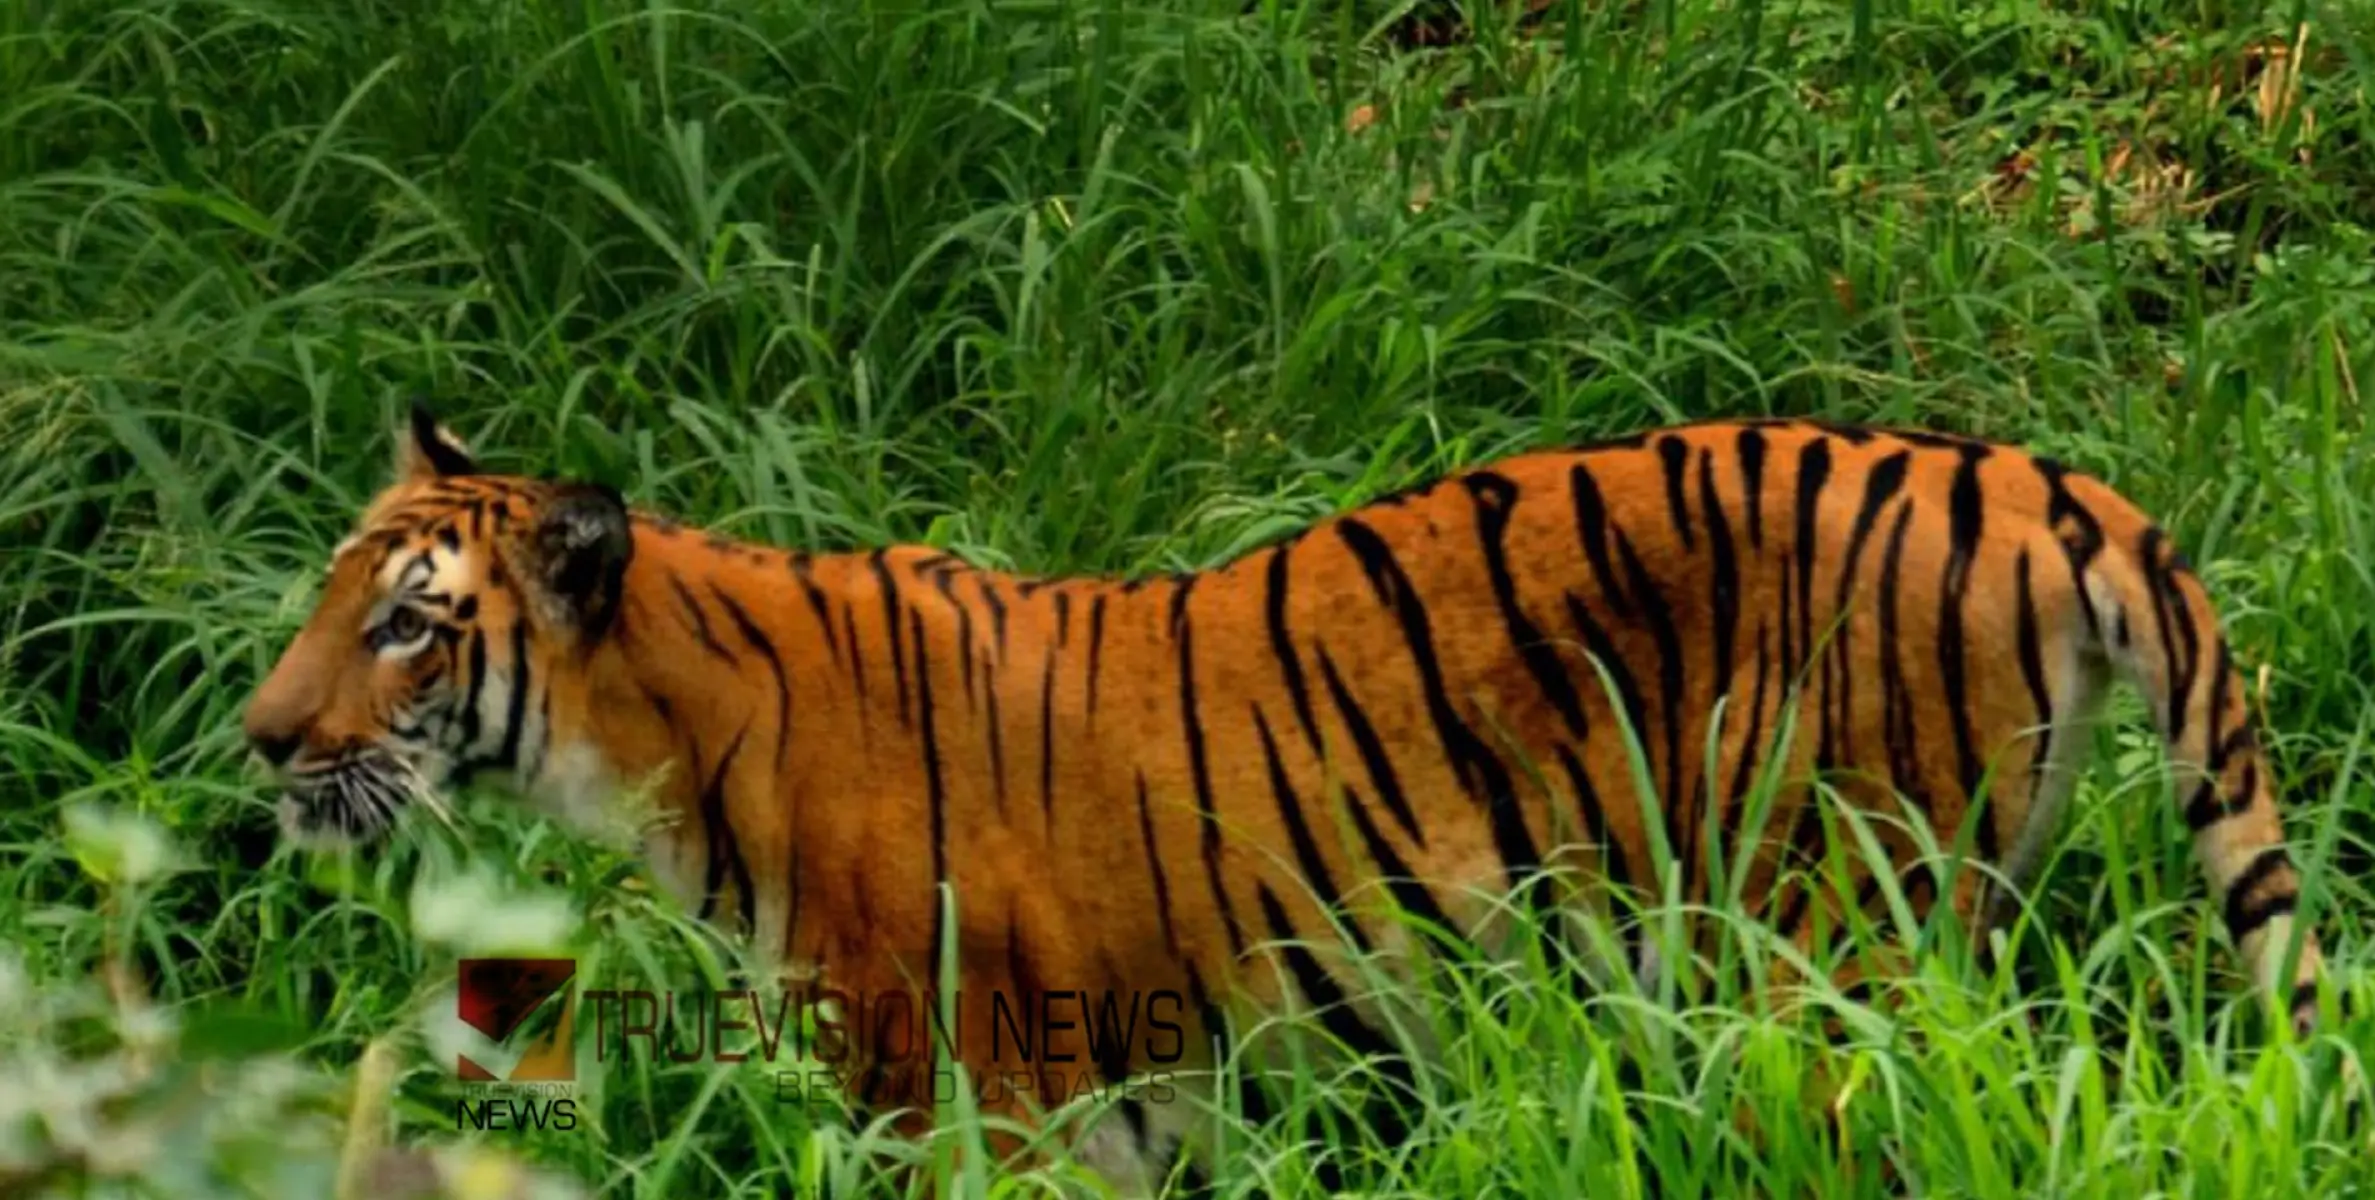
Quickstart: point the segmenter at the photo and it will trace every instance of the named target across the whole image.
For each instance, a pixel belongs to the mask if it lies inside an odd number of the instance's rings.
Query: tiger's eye
[[[388,614],[381,627],[382,641],[387,644],[403,644],[412,642],[424,634],[427,628],[425,619],[418,610],[410,607],[397,607]]]

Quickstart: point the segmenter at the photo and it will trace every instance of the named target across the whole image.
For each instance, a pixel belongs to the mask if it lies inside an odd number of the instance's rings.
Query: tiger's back
[[[1817,775],[1876,806],[1901,793],[1953,843],[1984,780],[1990,803],[1968,832],[1979,858],[2023,866],[2084,742],[2083,731],[2116,667],[2140,677],[2185,760],[2231,776],[2191,813],[2219,859],[2275,844],[2239,681],[2200,587],[2155,526],[2099,483],[2013,449],[1954,439],[1775,423],[1705,423],[1589,450],[1521,455],[1349,513],[1214,571],[1133,585],[1069,582],[1017,589],[1014,607],[1051,626],[1056,787],[1041,834],[1050,853],[1167,886],[1139,897],[1210,951],[1269,934],[1266,912],[1308,887],[1339,894],[1400,862],[1428,879],[1514,886],[1560,848],[1618,882],[1646,883],[1656,834],[1677,850],[1728,845],[1752,776],[1769,769],[1793,786]],[[1812,810],[1803,787],[1788,786],[1771,819],[1781,830],[1746,889],[1758,899]],[[1019,661],[1000,712],[1029,714],[1041,679]],[[1637,737],[1656,793],[1647,806],[1634,789],[1626,737]],[[1143,782],[1152,840],[1089,814],[1130,816]],[[1773,764],[1770,742],[1795,691],[1800,733]],[[1677,853],[1685,899],[1703,899],[1700,853]],[[1039,762],[1005,755],[1003,791],[1021,791]],[[998,754],[984,754],[966,772],[998,792]],[[1408,904],[1440,911],[1459,906],[1405,889]],[[1114,855],[1115,843],[1136,840],[1144,860]],[[1001,806],[981,796],[967,810],[991,818]],[[1335,805],[1357,836],[1343,846]]]

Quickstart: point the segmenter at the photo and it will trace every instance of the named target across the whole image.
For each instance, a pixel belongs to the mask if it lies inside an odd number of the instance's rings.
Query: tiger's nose
[[[242,732],[250,747],[273,768],[280,768],[286,765],[303,743],[303,727],[259,718],[259,714],[251,709],[242,723]]]
[[[301,744],[301,738],[293,735],[265,734],[251,734],[249,740],[252,747],[274,768],[283,767],[295,753]]]

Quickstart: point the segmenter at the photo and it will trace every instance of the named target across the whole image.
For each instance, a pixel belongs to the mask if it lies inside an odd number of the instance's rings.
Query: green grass
[[[433,838],[352,862],[279,854],[237,738],[236,710],[302,615],[324,555],[385,471],[402,399],[424,391],[498,464],[595,476],[692,520],[818,549],[917,539],[1030,571],[1191,569],[1397,485],[1504,452],[1711,413],[1789,413],[1934,425],[2028,442],[2102,475],[2163,516],[2207,576],[2263,692],[2315,913],[2362,1014],[2375,900],[2375,581],[2375,17],[2356,3],[1556,3],[1536,36],[1484,11],[1465,44],[1397,53],[1388,6],[1062,0],[720,0],[687,9],[599,0],[153,0],[116,6],[57,0],[0,6],[0,930],[20,961],[0,978],[0,1191],[150,1170],[155,1194],[326,1194],[350,1123],[409,1144],[490,1147],[591,1187],[638,1195],[889,1194],[883,1160],[918,1152],[777,1099],[763,1074],[633,1062],[588,1081],[589,1129],[456,1138],[438,1020],[459,951],[567,941],[600,973],[686,980],[726,967],[692,923],[617,882],[631,866],[482,797],[463,804],[470,850]],[[1465,974],[1413,998],[1451,1044],[1411,1137],[1307,1142],[1299,1119],[1342,1095],[1320,1063],[1287,1082],[1284,1118],[1236,1133],[1218,1192],[1304,1194],[1315,1154],[1336,1153],[1361,1191],[1405,1195],[1882,1195],[1885,1167],[1922,1195],[2247,1197],[2375,1191],[2369,1110],[2346,1106],[2336,1064],[2375,1048],[2365,1020],[2311,1046],[2264,1046],[2134,708],[2089,778],[2007,968],[1930,955],[1890,1022],[1841,999],[1843,1047],[1724,988],[1574,1001],[1531,970]],[[456,926],[437,872],[469,868],[542,896]],[[1797,1089],[1816,1060],[1859,1082],[1835,1147]],[[1757,1150],[1730,1123],[1745,1105],[1769,1133]]]

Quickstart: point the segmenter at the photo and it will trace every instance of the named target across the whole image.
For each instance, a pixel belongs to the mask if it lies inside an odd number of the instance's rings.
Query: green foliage
[[[384,473],[403,400],[423,392],[496,464],[594,476],[691,519],[820,550],[908,539],[1035,571],[1180,569],[1213,563],[1321,514],[1460,463],[1686,416],[1767,412],[1920,423],[2027,441],[2105,477],[2163,515],[2209,578],[2263,694],[2322,928],[2364,1010],[2375,793],[2366,762],[2375,644],[2375,452],[2362,388],[2375,385],[2375,26],[2362,6],[2150,0],[2122,5],[1687,0],[1472,11],[1470,41],[1412,54],[1388,44],[1402,6],[1110,0],[571,2],[55,1],[0,6],[0,940],[17,947],[0,1084],[0,1176],[69,1194],[129,1163],[161,1164],[150,1194],[319,1194],[353,1133],[522,1155],[588,1186],[654,1195],[891,1190],[888,1135],[783,1103],[763,1075],[638,1060],[589,1080],[584,1132],[457,1135],[437,1022],[467,936],[569,944],[592,977],[723,978],[730,967],[691,922],[632,887],[633,865],[479,797],[458,806],[472,850],[435,829],[385,857],[310,860],[272,847],[269,800],[243,771],[235,711],[302,615],[325,552]],[[2367,1179],[2367,1120],[2329,1082],[2368,1032],[2261,1053],[2140,720],[2129,717],[2090,778],[2009,967],[1930,958],[1892,1027],[1834,997],[1853,1034],[1839,1050],[1734,991],[1574,1001],[1533,974],[1450,981],[1421,1001],[1454,1045],[1422,1123],[1396,1145],[1336,1141],[1364,1189],[1425,1194],[1879,1194],[1884,1167],[1923,1191],[1966,1195],[2315,1194]],[[1340,1084],[1314,1066],[1215,1176],[1222,1194],[1308,1186],[1300,1114],[1334,1105]],[[1836,1146],[1798,1088],[1816,1060],[1858,1082]],[[1744,1105],[1773,1136],[1751,1151],[1730,1123]],[[375,1082],[387,1112],[349,1112]]]

